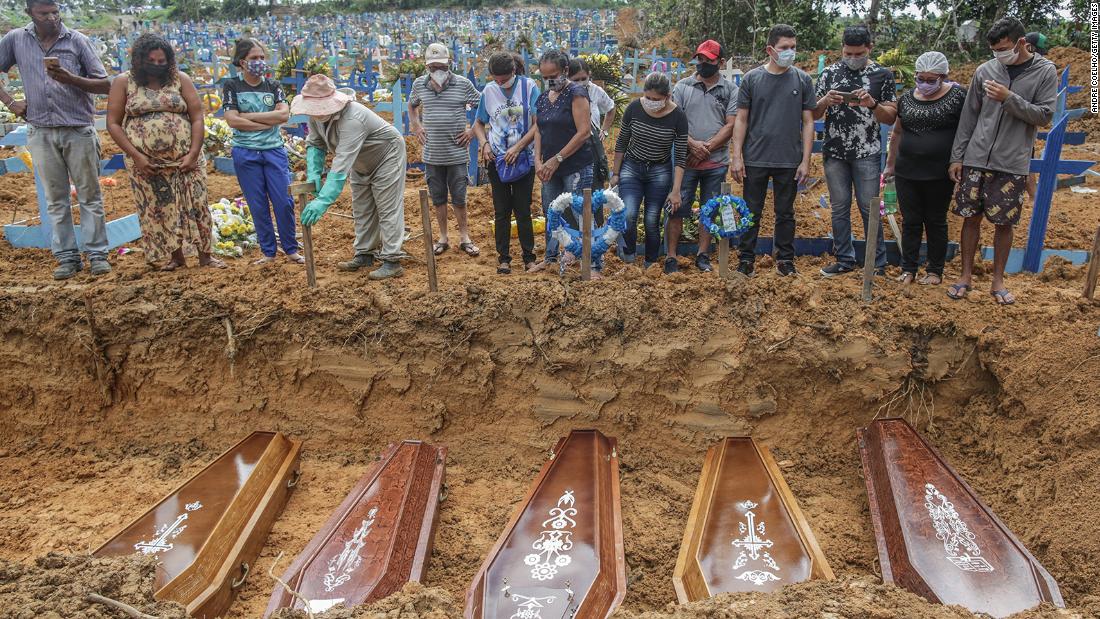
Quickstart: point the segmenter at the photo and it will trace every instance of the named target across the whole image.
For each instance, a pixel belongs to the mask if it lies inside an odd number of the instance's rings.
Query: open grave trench
[[[859,329],[832,315],[815,322],[771,314],[749,301],[711,321],[687,313],[693,299],[656,298],[650,307],[617,309],[614,297],[580,302],[567,311],[472,286],[441,301],[414,295],[360,294],[354,301],[319,298],[314,309],[257,307],[235,300],[160,288],[89,296],[100,306],[94,332],[86,325],[84,296],[63,290],[11,293],[0,299],[6,316],[0,340],[0,431],[0,559],[28,564],[49,552],[86,554],[253,429],[276,430],[304,441],[302,479],[266,542],[259,561],[228,617],[259,617],[274,584],[265,574],[281,554],[278,572],[297,554],[386,444],[413,437],[448,446],[446,493],[426,582],[461,602],[465,589],[557,438],[576,428],[593,427],[618,438],[628,590],[622,609],[634,613],[665,611],[675,600],[671,576],[706,449],[724,435],[752,435],[768,444],[839,579],[877,582],[877,557],[854,430],[877,417],[904,416],[923,432],[1057,579],[1070,608],[1096,608],[1100,522],[1076,516],[1096,504],[1100,435],[1093,420],[1075,427],[1053,423],[1042,359],[1022,384],[1001,343],[942,321],[931,326],[893,323]],[[914,616],[933,616],[940,608],[912,598]],[[1091,402],[1092,393],[1068,397]]]

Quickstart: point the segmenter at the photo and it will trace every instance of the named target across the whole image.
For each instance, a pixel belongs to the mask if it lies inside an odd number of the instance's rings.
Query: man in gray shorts
[[[410,128],[424,146],[423,160],[426,165],[426,179],[440,230],[439,238],[432,249],[437,256],[449,250],[447,211],[449,193],[460,235],[459,248],[471,256],[477,256],[480,251],[470,238],[466,212],[467,173],[469,157],[468,146],[474,134],[466,122],[467,107],[477,107],[481,95],[469,80],[450,71],[449,49],[439,43],[433,43],[427,47],[425,63],[428,73],[414,81],[409,102]]]

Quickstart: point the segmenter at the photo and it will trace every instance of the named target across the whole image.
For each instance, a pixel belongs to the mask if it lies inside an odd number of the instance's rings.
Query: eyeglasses
[[[928,79],[924,79],[917,76],[916,81],[917,83],[926,84],[934,84],[940,81],[941,78]]]

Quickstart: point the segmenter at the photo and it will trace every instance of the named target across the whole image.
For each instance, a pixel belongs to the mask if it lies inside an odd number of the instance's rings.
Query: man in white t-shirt
[[[589,68],[586,62],[580,58],[575,58],[570,61],[568,69],[568,76],[570,81],[587,89],[591,103],[590,107],[592,132],[590,140],[594,150],[594,158],[593,189],[603,188],[610,175],[604,141],[608,136],[616,116],[616,105],[614,101],[603,88],[591,81]]]

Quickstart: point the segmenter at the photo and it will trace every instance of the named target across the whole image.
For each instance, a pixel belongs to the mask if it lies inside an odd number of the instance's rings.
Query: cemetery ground
[[[1010,308],[993,304],[986,261],[968,301],[951,301],[939,285],[901,295],[894,268],[876,282],[874,303],[862,303],[857,276],[824,281],[815,274],[830,257],[799,257],[797,279],[780,279],[762,257],[756,279],[727,281],[689,268],[671,277],[609,257],[604,280],[581,282],[576,273],[496,276],[489,187],[471,188],[470,219],[482,256],[473,259],[453,249],[438,258],[439,293],[428,292],[417,180],[406,189],[406,223],[412,230],[404,277],[380,283],[334,268],[351,254],[350,201],[347,192],[313,231],[319,288],[307,289],[303,267],[284,262],[255,267],[256,249],[222,271],[192,267],[171,274],[150,270],[139,250],[115,257],[112,275],[52,282],[49,252],[16,250],[0,242],[0,580],[0,617],[122,617],[85,601],[87,592],[101,593],[165,618],[184,617],[179,607],[151,602],[150,561],[90,559],[85,555],[243,436],[260,428],[305,440],[302,476],[228,617],[259,618],[274,584],[266,573],[284,569],[388,443],[415,437],[448,446],[446,493],[426,580],[367,609],[333,612],[334,617],[459,617],[466,587],[554,442],[572,428],[594,427],[619,440],[628,589],[621,617],[973,617],[882,584],[854,431],[878,416],[905,416],[918,427],[1056,578],[1070,610],[1036,609],[1021,617],[1100,616],[1100,498],[1100,303],[1082,299],[1084,269],[1053,259],[1041,275],[1014,275],[1007,282],[1020,301]],[[675,604],[672,573],[705,450],[723,435],[752,435],[770,445],[838,580],[792,585],[775,594],[724,596],[682,607]],[[1100,217],[1097,194],[1055,192],[1047,248],[1088,249]],[[0,221],[36,213],[30,175],[8,175],[0,185]],[[825,236],[829,228],[822,181],[797,200],[798,236]],[[105,191],[109,219],[133,212],[125,172]],[[239,196],[236,178],[210,172],[210,201]],[[1067,147],[1063,158],[1096,160],[1100,144],[1093,136],[1087,144]],[[958,258],[948,264],[946,282],[958,275]],[[767,207],[763,234],[774,221]]]

